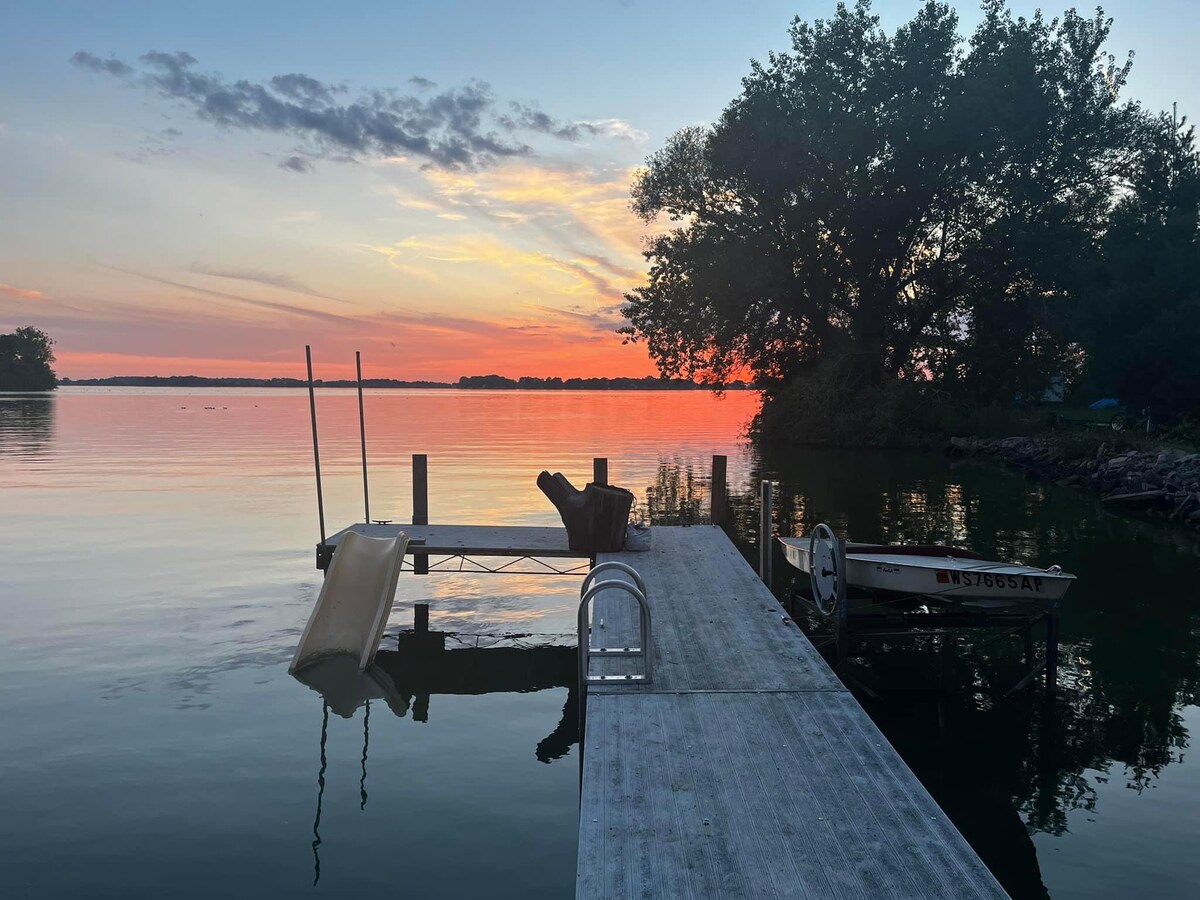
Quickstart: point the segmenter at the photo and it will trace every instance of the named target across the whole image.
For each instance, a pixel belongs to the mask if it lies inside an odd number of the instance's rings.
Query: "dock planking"
[[[1005,897],[999,884],[720,529],[709,526],[655,528],[650,552],[601,554],[597,561],[619,560],[635,567],[645,580],[652,617],[654,677],[650,684],[618,681],[588,686],[583,756],[577,897],[931,897]],[[638,644],[636,603],[627,593],[599,591],[592,610],[592,647],[630,647]],[[636,658],[592,658],[591,674],[639,672]],[[600,579],[628,577],[609,570]]]
[[[567,531],[562,527],[470,525],[439,524],[425,525],[390,523],[354,524],[328,537],[324,544],[334,549],[345,534],[352,531],[371,537],[391,538],[403,530],[410,538],[407,554],[570,558],[587,558],[588,554],[572,550],[568,546]]]

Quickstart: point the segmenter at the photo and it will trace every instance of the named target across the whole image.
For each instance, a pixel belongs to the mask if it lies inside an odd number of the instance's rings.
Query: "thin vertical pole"
[[[608,486],[608,462],[607,458],[598,458],[593,459],[593,482],[598,486]]]
[[[305,345],[311,420],[315,471],[321,545],[326,544],[326,533],[323,506],[323,497],[318,444],[318,437],[311,349],[311,345]]]
[[[710,520],[713,525],[722,525],[726,515],[727,493],[727,457],[723,455],[713,455],[712,460],[711,494],[710,501]]]
[[[364,501],[364,523],[370,524],[368,479],[367,464],[367,455],[365,433],[365,419],[360,351],[356,351],[356,370],[360,427],[360,432]]]
[[[416,635],[427,636],[429,631],[429,614],[430,608],[428,603],[417,603],[414,607],[414,632]]]
[[[1047,695],[1051,695],[1056,691],[1059,656],[1058,613],[1056,609],[1052,609],[1047,613],[1046,622],[1046,669],[1045,674]]]
[[[413,484],[413,512],[412,525],[428,525],[428,479],[427,454],[414,454],[412,458]],[[413,559],[414,574],[428,574],[428,554],[420,553],[415,553]]]
[[[762,480],[760,487],[759,555],[759,575],[766,586],[771,587],[772,514],[773,496],[773,484],[768,480]]]
[[[844,538],[838,537],[834,549],[838,579],[836,601],[836,664],[839,669],[846,663],[848,655],[849,622],[846,575],[846,542]]]

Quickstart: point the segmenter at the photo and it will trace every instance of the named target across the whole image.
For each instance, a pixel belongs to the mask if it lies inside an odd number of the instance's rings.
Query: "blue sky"
[[[612,332],[619,295],[640,279],[642,227],[627,210],[629,174],[672,132],[685,125],[711,122],[737,93],[750,59],[785,47],[790,18],[828,16],[833,2],[629,2],[593,3],[141,3],[8,3],[0,17],[0,236],[0,330],[32,322],[57,337],[61,373],[77,376],[130,373],[294,374],[298,347],[309,341],[341,365],[357,346],[382,373],[415,378],[497,371],[507,374],[645,374],[651,370],[640,348],[623,346]],[[501,134],[508,147],[528,147],[528,153],[484,159],[475,171],[450,173],[422,168],[426,159],[391,150],[352,162],[328,160],[288,135],[201,122],[182,96],[167,97],[69,61],[78,51],[146,70],[137,60],[150,51],[191,54],[188,72],[256,85],[293,72],[345,90],[338,103],[388,88],[427,104],[436,96],[484,98],[487,117],[545,115],[543,127]],[[1199,0],[1123,0],[1105,5],[1116,21],[1109,50],[1137,52],[1127,95],[1162,110],[1178,99],[1183,114],[1200,108],[1193,56],[1200,37]],[[878,0],[873,7],[890,29],[910,17],[918,3]],[[958,5],[965,34],[978,19],[976,5]],[[1029,13],[1037,4],[1016,2],[1016,13]]]

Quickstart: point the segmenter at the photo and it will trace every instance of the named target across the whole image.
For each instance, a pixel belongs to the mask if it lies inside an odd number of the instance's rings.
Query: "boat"
[[[970,550],[937,545],[881,545],[844,541],[844,561],[839,568],[840,544],[827,525],[818,525],[810,537],[778,537],[788,563],[809,575],[817,605],[825,612],[831,611],[848,587],[915,598],[928,598],[978,607],[1008,607],[1027,604],[1054,606],[1061,600],[1076,577],[1055,566],[1044,568],[986,560]],[[815,555],[817,563],[815,569],[811,561]]]

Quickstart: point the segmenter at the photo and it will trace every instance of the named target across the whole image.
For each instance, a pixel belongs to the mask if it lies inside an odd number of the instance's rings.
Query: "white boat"
[[[1003,607],[1029,603],[1053,605],[1063,597],[1076,577],[1055,566],[1044,569],[1016,564],[984,560],[970,551],[947,547],[923,545],[875,545],[845,542],[844,585],[870,591],[882,591],[916,598],[927,597],[976,606]],[[812,577],[814,595],[823,609],[836,603],[839,591],[843,591],[832,532],[825,526],[819,526],[812,537],[778,538],[789,563]],[[817,556],[817,570],[814,574],[811,558]]]

